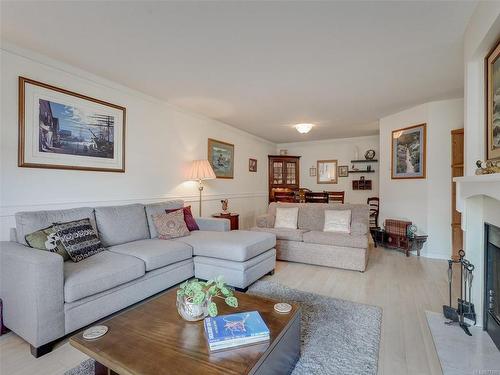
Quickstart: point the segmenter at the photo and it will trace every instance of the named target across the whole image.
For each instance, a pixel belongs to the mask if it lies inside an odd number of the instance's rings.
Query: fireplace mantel
[[[457,211],[464,213],[466,199],[474,196],[485,195],[500,201],[500,172],[495,174],[479,175],[459,177],[454,178],[456,185],[456,205]]]

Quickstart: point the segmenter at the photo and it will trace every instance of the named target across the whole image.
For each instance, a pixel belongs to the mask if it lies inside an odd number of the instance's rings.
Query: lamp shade
[[[200,180],[215,179],[216,176],[208,160],[194,160],[191,165],[189,172],[188,170],[187,180]]]

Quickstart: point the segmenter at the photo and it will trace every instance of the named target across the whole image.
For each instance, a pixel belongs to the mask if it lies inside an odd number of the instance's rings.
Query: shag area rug
[[[251,286],[247,293],[264,296],[282,301],[289,301],[299,303],[302,309],[301,332],[301,356],[292,374],[297,375],[324,374],[349,375],[376,375],[378,361],[382,316],[382,308],[346,301],[292,289],[271,281],[258,281]],[[88,359],[73,369],[66,372],[65,375],[92,375],[94,368],[94,360]]]

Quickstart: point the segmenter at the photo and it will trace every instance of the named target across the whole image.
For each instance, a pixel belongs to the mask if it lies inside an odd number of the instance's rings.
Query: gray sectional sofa
[[[251,229],[255,231],[275,234],[277,239],[276,247],[278,260],[283,260],[362,271],[366,269],[368,259],[369,209],[367,205],[359,204],[286,203],[273,203],[269,205],[268,213],[257,218],[257,227]],[[324,210],[351,210],[351,233],[336,233],[323,231],[325,214]],[[299,207],[298,216],[298,229],[274,228],[274,224],[277,207]]]
[[[229,220],[196,218],[200,230],[191,232],[189,236],[170,240],[159,240],[150,215],[169,209],[182,207],[185,203],[179,200],[151,204],[136,204],[121,206],[71,209],[53,211],[21,212],[16,214],[16,228],[11,230],[11,241],[0,242],[0,296],[3,302],[3,316],[5,325],[31,344],[33,355],[38,356],[50,351],[53,341],[111,314],[195,276],[202,279],[209,279],[222,274],[229,285],[242,289],[275,269],[275,234],[244,231],[229,231]],[[59,222],[77,220],[89,217],[106,250],[78,262],[66,261],[58,254],[27,247],[25,235]]]

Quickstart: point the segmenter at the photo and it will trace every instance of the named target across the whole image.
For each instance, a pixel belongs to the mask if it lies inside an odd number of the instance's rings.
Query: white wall
[[[349,162],[355,158],[355,148],[357,147],[359,151],[359,158],[364,160],[364,155],[367,150],[372,149],[376,151],[376,159],[378,159],[379,153],[379,136],[367,136],[350,138],[280,144],[277,145],[277,154],[282,149],[288,149],[288,155],[294,155],[301,156],[300,163],[301,168],[300,173],[300,185],[313,191],[345,191],[345,201],[349,203],[366,203],[367,197],[378,196],[379,188],[379,167],[378,163],[362,164],[355,164],[360,170],[370,164],[375,173],[359,173],[349,174],[349,177],[338,177],[338,184],[317,184],[317,177],[309,177],[309,168],[317,165],[317,160],[327,160],[334,159],[338,160],[339,165],[347,165],[351,170],[352,163]],[[352,190],[352,179],[359,179],[360,175],[372,180],[372,191],[356,191]]]
[[[389,218],[410,220],[422,231],[430,235],[421,255],[436,258],[449,258],[451,251],[451,139],[450,130],[463,127],[463,99],[454,99],[427,103],[381,119],[380,124],[380,181],[379,185],[381,202],[380,223]],[[391,134],[393,130],[427,122],[427,179],[421,179],[391,180]]]
[[[483,2],[479,2],[470,20],[465,32],[464,43],[465,86],[464,90],[465,110],[465,123],[464,127],[465,139],[465,175],[474,175],[476,167],[474,162],[486,159],[485,150],[485,113],[484,59],[500,37],[500,1]]]
[[[190,160],[207,158],[207,138],[210,137],[235,144],[235,168],[233,181],[223,179],[206,181],[204,195],[204,217],[220,210],[220,198],[229,198],[231,211],[240,212],[240,226],[245,227],[253,226],[255,215],[265,212],[267,205],[267,155],[275,152],[276,145],[217,121],[182,111],[156,99],[69,66],[12,46],[4,46],[1,52],[1,99],[0,160],[1,166],[0,179],[0,239],[8,238],[8,228],[14,225],[13,213],[23,210],[55,209],[79,206],[105,205],[157,201],[169,198],[183,198],[194,204],[194,212],[197,213],[197,183],[184,181],[184,175]],[[117,173],[17,168],[18,76],[24,76],[123,106],[127,108],[126,141],[126,173]],[[258,159],[258,173],[248,172],[249,157]]]

